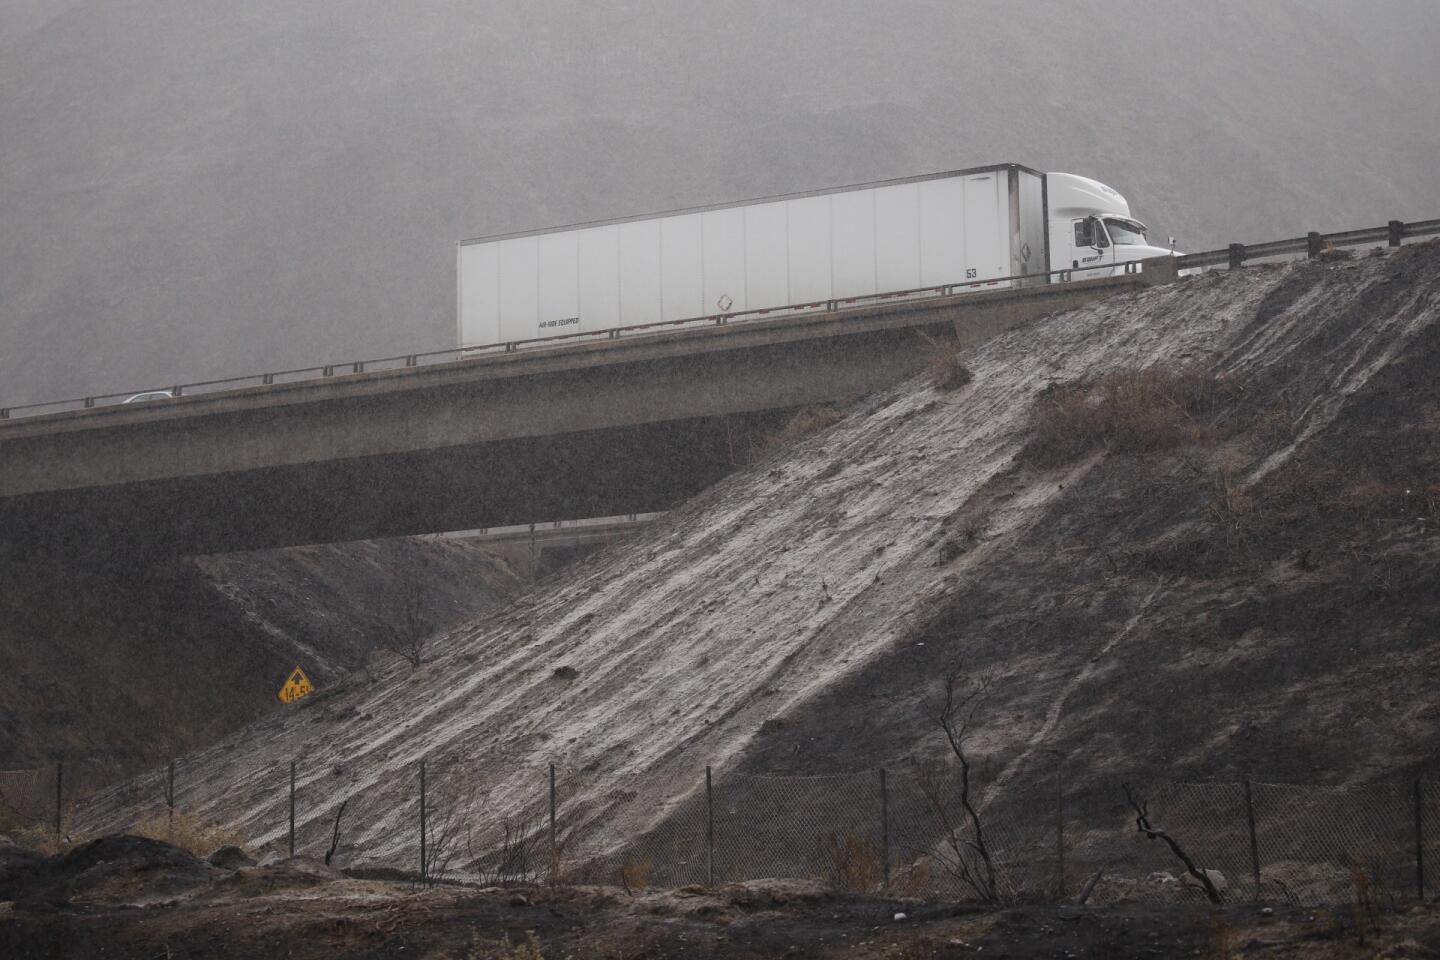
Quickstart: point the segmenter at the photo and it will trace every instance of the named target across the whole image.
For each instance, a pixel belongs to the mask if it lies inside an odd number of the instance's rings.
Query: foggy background
[[[1173,233],[1184,250],[1440,216],[1440,5],[1428,0],[1204,0],[1030,0],[636,0],[632,2],[439,0],[0,0],[0,406],[454,345],[455,245],[461,238],[1000,162],[1092,175],[1123,191],[1159,242]]]

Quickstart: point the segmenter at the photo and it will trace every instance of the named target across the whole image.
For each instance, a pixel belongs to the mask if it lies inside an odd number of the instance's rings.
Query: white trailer
[[[458,251],[458,334],[463,348],[735,314],[843,306],[846,301],[954,284],[973,290],[1045,280],[1002,280],[1051,271],[1050,243],[1057,234],[1047,209],[1047,175],[1017,164],[1001,165],[464,241]],[[1067,188],[1083,181],[1070,177]]]

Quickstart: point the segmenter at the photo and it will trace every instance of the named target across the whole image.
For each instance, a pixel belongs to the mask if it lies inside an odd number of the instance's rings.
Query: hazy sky
[[[402,5],[371,0],[0,0],[0,405],[444,346],[454,342],[454,243],[466,237],[1010,160],[1097,176],[1123,190],[1160,236],[1173,233],[1189,249],[1440,215],[1439,4],[1418,0],[1384,2],[1035,0],[1018,12],[1009,0],[807,0],[633,0],[629,2],[416,0]]]

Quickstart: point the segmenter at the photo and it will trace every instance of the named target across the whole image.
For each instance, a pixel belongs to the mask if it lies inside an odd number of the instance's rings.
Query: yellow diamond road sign
[[[285,703],[292,703],[313,692],[314,686],[301,668],[297,665],[278,693],[278,698]]]

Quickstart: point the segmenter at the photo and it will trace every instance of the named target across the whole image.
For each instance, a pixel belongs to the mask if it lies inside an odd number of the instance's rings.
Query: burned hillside
[[[285,817],[276,773],[295,759],[308,805],[299,812],[301,843],[322,843],[335,805],[348,799],[354,864],[408,863],[414,841],[396,818],[413,803],[414,772],[422,759],[484,785],[460,802],[475,821],[523,817],[550,762],[573,774],[566,817],[619,840],[659,827],[701,789],[705,765],[736,773],[837,773],[938,756],[943,749],[927,707],[939,677],[957,660],[995,679],[972,739],[986,801],[1019,810],[1060,764],[1078,797],[1101,796],[1123,777],[1351,782],[1434,770],[1437,595],[1435,363],[1440,353],[1440,248],[1432,244],[1350,261],[1312,262],[1206,275],[1045,318],[960,354],[971,382],[943,392],[922,377],[860,403],[842,422],[729,478],[628,541],[585,561],[512,604],[439,639],[420,668],[395,663],[373,683],[356,681],[183,760],[186,811],[267,845],[281,838]],[[135,794],[117,789],[80,811],[87,830],[120,829],[137,813]],[[1067,402],[1095,429],[1056,450],[1036,447]],[[1127,443],[1127,418],[1142,418],[1154,442]]]

